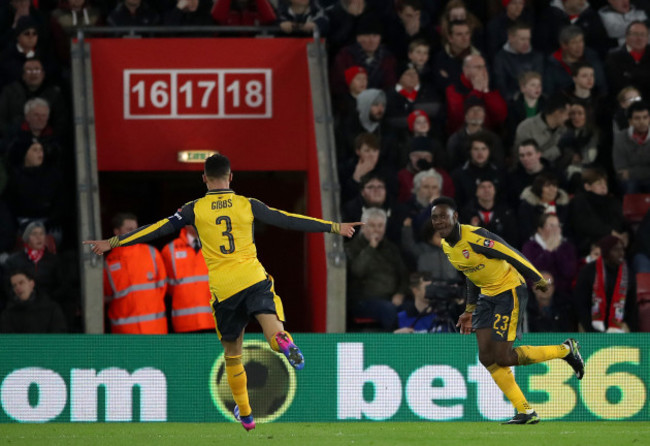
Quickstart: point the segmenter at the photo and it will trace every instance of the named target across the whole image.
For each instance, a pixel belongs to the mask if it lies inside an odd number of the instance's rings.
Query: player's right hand
[[[460,327],[460,334],[472,334],[472,313],[465,312],[460,315],[457,325],[455,326]]]
[[[355,227],[363,225],[365,223],[359,222],[355,222],[351,223],[341,223],[340,226],[340,234],[344,236],[349,238],[353,236],[355,232]]]

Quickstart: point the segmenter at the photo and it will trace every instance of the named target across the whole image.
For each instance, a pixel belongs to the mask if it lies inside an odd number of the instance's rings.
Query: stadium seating
[[[650,194],[625,194],[623,198],[623,213],[626,220],[632,224],[639,224],[650,208]]]

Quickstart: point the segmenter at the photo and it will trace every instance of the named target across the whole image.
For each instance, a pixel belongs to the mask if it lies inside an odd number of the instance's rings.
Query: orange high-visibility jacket
[[[172,297],[172,324],[175,332],[182,332],[215,329],[215,324],[211,307],[208,270],[201,251],[196,252],[189,242],[186,229],[182,228],[179,237],[164,247],[162,251],[162,256],[168,275],[169,293]]]
[[[123,334],[164,334],[168,332],[164,300],[167,287],[166,272],[161,255],[154,247],[146,244],[138,244],[133,246],[113,248],[105,258],[104,271],[104,291],[108,304],[108,314],[111,324],[111,332]]]

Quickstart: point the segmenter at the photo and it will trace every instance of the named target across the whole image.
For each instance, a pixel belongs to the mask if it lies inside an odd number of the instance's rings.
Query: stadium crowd
[[[277,36],[311,37],[316,29],[327,43],[343,221],[364,221],[362,231],[345,245],[348,262],[348,329],[411,332],[452,331],[464,299],[464,280],[449,264],[430,220],[431,202],[442,194],[456,199],[461,223],[485,227],[522,252],[555,285],[546,292],[531,292],[526,327],[529,331],[636,331],[650,327],[644,303],[637,304],[636,273],[650,273],[650,213],[639,223],[627,220],[622,209],[625,194],[650,194],[650,57],[648,27],[650,0],[254,0],[10,0],[0,7],[0,202],[0,264],[4,284],[0,289],[0,311],[52,318],[51,331],[82,332],[76,256],[74,169],[69,32],[80,26],[134,26],[277,25]],[[160,265],[160,285],[149,291],[164,313],[166,296],[169,322],[158,332],[211,330],[210,321],[199,314],[194,321],[181,315],[192,304],[172,256],[143,252],[136,254]],[[107,297],[139,283],[135,273],[121,284],[111,277],[127,260],[122,256],[104,274]],[[165,249],[183,249],[188,259],[201,262],[190,228]],[[31,330],[35,324],[2,323],[13,318],[2,313],[1,331]],[[125,213],[114,220],[114,233],[138,217]],[[107,327],[122,333],[113,322],[129,316],[114,308]],[[179,294],[178,304],[168,304],[173,293]],[[186,275],[200,277],[201,271],[188,269]]]

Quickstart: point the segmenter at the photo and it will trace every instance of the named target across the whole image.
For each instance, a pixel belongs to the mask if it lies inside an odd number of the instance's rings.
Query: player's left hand
[[[351,223],[341,223],[340,226],[340,234],[344,236],[349,238],[353,236],[355,232],[355,227],[363,225],[363,223],[361,222],[355,222]]]
[[[81,242],[85,245],[90,245],[92,252],[97,255],[101,255],[106,252],[111,250],[110,244],[108,240],[88,240]]]
[[[472,313],[464,312],[460,316],[456,325],[456,326],[460,328],[460,334],[472,334]]]

